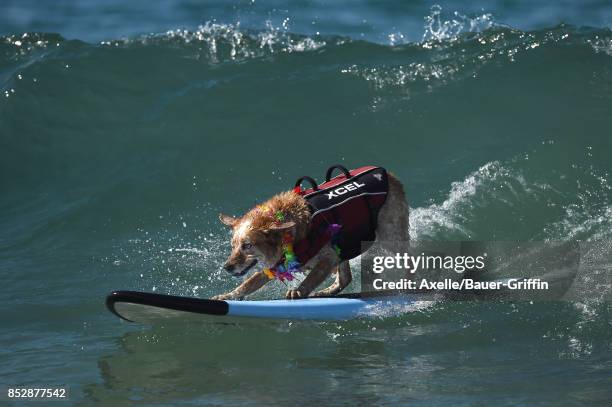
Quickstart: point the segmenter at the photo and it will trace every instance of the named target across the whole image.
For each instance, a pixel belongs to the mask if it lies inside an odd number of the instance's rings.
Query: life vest
[[[294,191],[306,199],[311,213],[310,226],[307,236],[303,239],[294,243],[293,249],[299,263],[304,265],[312,258],[327,244],[331,244],[341,260],[348,260],[362,254],[362,243],[375,241],[378,215],[380,209],[386,201],[388,190],[388,178],[386,170],[382,167],[370,166],[361,167],[350,171],[340,165],[334,165],[327,170],[326,181],[318,186],[311,177],[302,177],[297,180]],[[311,184],[311,188],[302,191],[301,184],[305,180]],[[336,169],[340,169],[343,173],[331,178],[332,172]]]

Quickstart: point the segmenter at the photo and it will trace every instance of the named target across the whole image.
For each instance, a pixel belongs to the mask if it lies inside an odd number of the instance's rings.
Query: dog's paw
[[[212,300],[241,300],[244,298],[238,296],[233,293],[229,292],[231,293],[222,294],[211,297]]]
[[[301,290],[294,289],[290,289],[292,290],[288,290],[286,294],[286,299],[299,299],[304,298],[304,297],[300,291]]]
[[[216,295],[210,298],[212,300],[224,300],[228,299],[228,294],[222,294],[220,295]]]

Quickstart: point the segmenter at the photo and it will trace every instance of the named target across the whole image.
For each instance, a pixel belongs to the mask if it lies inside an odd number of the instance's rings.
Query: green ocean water
[[[520,22],[526,5],[473,12],[425,7],[403,35],[391,6],[361,5],[349,19],[338,7],[325,16],[325,8],[312,2],[287,11],[257,14],[240,3],[238,17],[253,24],[222,18],[185,29],[177,8],[165,18],[138,21],[125,37],[105,26],[85,35],[78,24],[66,24],[66,37],[56,9],[43,9],[38,19],[12,19],[0,40],[0,382],[1,386],[68,385],[71,405],[259,405],[263,404],[486,405],[608,405],[612,399],[611,253],[612,249],[612,159],[612,30],[592,15],[611,15],[604,2],[585,5],[585,23],[570,24],[552,17],[510,25],[487,11]],[[438,304],[409,314],[341,323],[277,323],[204,326],[194,320],[143,327],[122,323],[104,308],[104,296],[114,289],[132,289],[210,298],[239,284],[220,268],[229,252],[229,234],[217,220],[217,213],[239,214],[277,192],[290,188],[297,177],[307,174],[319,178],[333,162],[352,167],[378,163],[396,174],[405,184],[410,207],[411,238],[429,240],[589,240],[576,285],[562,300],[542,303],[459,302]],[[90,13],[129,28],[133,17],[103,8]],[[281,296],[285,287],[273,284],[259,295],[266,298]],[[377,22],[368,30],[354,24],[362,15]],[[308,18],[316,15],[321,27],[308,31]],[[281,21],[288,16],[296,20],[296,30]],[[219,17],[230,6],[214,3]],[[386,17],[393,23],[381,30]]]

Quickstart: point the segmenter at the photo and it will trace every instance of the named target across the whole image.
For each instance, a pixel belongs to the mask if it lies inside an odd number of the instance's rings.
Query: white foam
[[[451,231],[458,231],[466,237],[470,237],[470,231],[465,225],[465,218],[462,217],[461,207],[470,206],[472,205],[471,201],[478,191],[487,184],[495,180],[501,175],[507,175],[508,171],[503,168],[497,160],[484,165],[469,175],[462,181],[452,183],[450,191],[447,198],[440,204],[433,204],[427,207],[415,208],[411,209],[410,214],[410,238],[414,240],[431,238],[439,228]]]
[[[612,38],[608,37],[604,37],[596,36],[594,40],[589,40],[587,41],[591,46],[597,53],[604,53],[612,57]]]
[[[407,313],[423,311],[433,306],[438,301],[432,300],[421,300],[412,302],[400,301],[396,298],[388,301],[383,301],[367,305],[364,310],[360,314],[363,316],[381,318],[385,318],[402,315]]]
[[[430,14],[425,17],[425,24],[423,37],[422,39],[424,43],[431,41],[453,41],[457,39],[460,34],[468,32],[480,32],[492,27],[494,23],[492,15],[487,13],[473,17],[468,17],[455,11],[452,18],[448,20],[442,20],[442,7],[438,5],[432,5]]]
[[[276,27],[268,20],[265,25],[265,29],[259,32],[243,31],[240,26],[240,22],[233,24],[223,24],[210,21],[192,31],[182,29],[170,30],[162,34],[149,35],[130,40],[126,39],[118,41],[105,42],[101,45],[114,46],[124,45],[132,43],[173,42],[179,41],[196,46],[194,57],[198,58],[202,54],[207,55],[209,63],[217,63],[227,60],[242,60],[264,56],[268,54],[306,52],[316,50],[326,45],[325,41],[318,39],[290,34],[289,30],[288,21],[284,21],[281,27]]]

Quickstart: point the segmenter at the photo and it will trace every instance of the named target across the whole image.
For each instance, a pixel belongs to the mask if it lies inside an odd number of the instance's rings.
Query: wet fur
[[[308,234],[310,215],[306,201],[302,196],[289,191],[274,196],[262,205],[266,209],[254,208],[240,218],[233,218],[226,215],[220,215],[220,220],[232,228],[232,251],[225,265],[226,270],[236,276],[244,275],[257,261],[257,271],[231,292],[213,298],[217,299],[240,299],[262,287],[270,280],[261,270],[265,267],[273,267],[282,255],[282,237],[284,233],[292,233],[296,242]],[[302,268],[308,275],[298,287],[287,292],[286,298],[293,299],[305,298],[309,296],[328,296],[337,294],[351,282],[352,278],[349,261],[340,261],[331,246],[327,245]],[[403,186],[395,176],[389,173],[389,189],[386,201],[379,211],[376,241],[409,241],[408,230],[409,224],[407,203]],[[313,293],[314,289],[324,282],[332,272],[336,272],[335,282],[325,289]],[[274,214],[278,211],[284,214],[284,219],[280,225]]]

